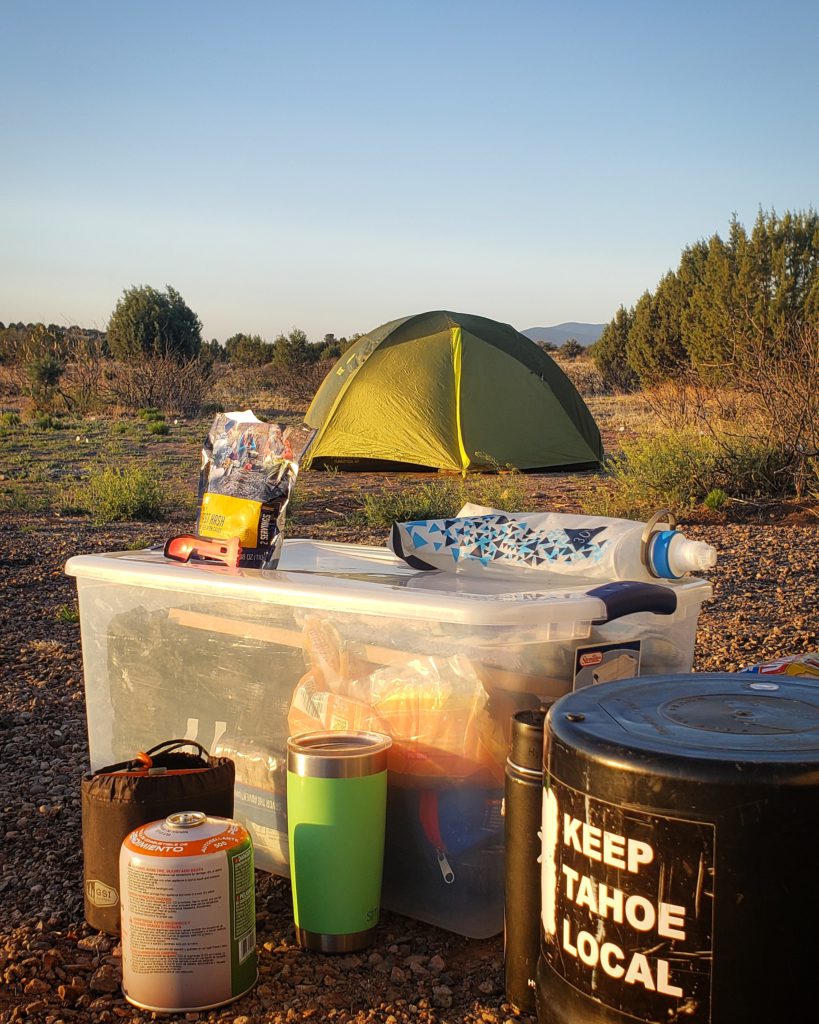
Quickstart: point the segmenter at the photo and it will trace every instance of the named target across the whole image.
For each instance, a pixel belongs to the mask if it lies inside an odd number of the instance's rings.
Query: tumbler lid
[[[525,770],[542,773],[543,769],[543,753],[545,710],[522,710],[512,716],[511,745],[508,759],[510,764]]]
[[[387,753],[392,743],[391,737],[378,733],[363,731],[317,731],[289,737],[287,743],[287,763],[288,771],[299,776],[325,778],[343,778],[367,776],[387,769]]]

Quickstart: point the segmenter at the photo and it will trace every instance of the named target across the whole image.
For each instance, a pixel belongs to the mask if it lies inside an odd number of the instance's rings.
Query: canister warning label
[[[551,778],[545,791],[543,806],[542,913],[545,958],[553,970],[575,988],[604,1005],[647,1022],[684,1020],[690,1024],[707,1024],[711,1019],[711,985],[713,938],[714,825],[635,811],[590,797]]]

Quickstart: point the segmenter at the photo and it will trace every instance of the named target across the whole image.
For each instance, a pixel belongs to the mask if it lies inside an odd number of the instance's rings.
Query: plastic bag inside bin
[[[460,654],[447,657],[413,657],[377,668],[347,653],[332,626],[314,616],[305,617],[305,648],[311,667],[295,689],[287,720],[292,735],[319,729],[333,731],[360,729],[384,733],[393,739],[388,758],[389,770],[396,776],[454,781],[483,777],[488,784],[502,780],[506,745],[501,727],[488,710],[489,696],[471,661]]]

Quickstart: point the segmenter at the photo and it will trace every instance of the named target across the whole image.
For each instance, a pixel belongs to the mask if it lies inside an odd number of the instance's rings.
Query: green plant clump
[[[584,510],[590,514],[629,518],[637,518],[659,507],[684,510],[705,502],[711,508],[719,508],[730,497],[749,500],[784,496],[792,491],[793,483],[788,453],[763,439],[698,433],[694,431],[668,430],[623,444],[622,454],[607,463],[609,481],[592,486],[582,498]]]
[[[67,429],[68,425],[67,423],[54,416],[49,413],[41,412],[37,412],[29,421],[29,425],[30,429],[47,431]]]
[[[401,491],[385,491],[363,495],[360,515],[369,527],[389,527],[395,522],[454,517],[463,505],[468,502],[508,511],[519,511],[525,507],[526,497],[519,473],[510,473],[497,476],[471,477],[465,480],[452,478],[436,479],[413,486]]]
[[[75,605],[62,604],[56,611],[55,614],[57,621],[67,624],[75,624],[79,622],[79,612]]]
[[[703,504],[712,511],[717,511],[725,505],[730,500],[725,491],[720,488],[714,488],[706,495]]]
[[[140,418],[149,423],[153,421],[160,421],[165,419],[164,413],[161,412],[157,407],[151,406],[139,410],[138,414]]]
[[[13,411],[5,411],[0,414],[0,427],[15,427],[20,425],[21,421],[19,414]]]
[[[119,468],[111,467],[94,471],[69,495],[69,506],[90,513],[95,524],[100,525],[118,521],[159,521],[165,518],[168,503],[162,485],[151,471],[134,466]]]
[[[153,420],[148,422],[147,427],[148,433],[155,436],[162,436],[170,434],[170,426],[163,420]]]

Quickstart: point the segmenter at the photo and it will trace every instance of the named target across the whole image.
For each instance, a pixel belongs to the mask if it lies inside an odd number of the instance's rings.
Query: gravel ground
[[[100,531],[84,519],[5,514],[0,517],[0,667],[0,801],[0,890],[3,910],[0,916],[0,1021],[63,1022],[145,1021],[153,1016],[133,1009],[119,994],[120,950],[112,938],[94,933],[82,921],[79,779],[88,762],[79,629],[71,614],[75,608],[74,582],[63,575],[64,561],[73,554],[115,550],[164,537],[191,524],[124,524]],[[356,956],[329,957],[301,952],[295,944],[288,882],[259,874],[257,881],[260,981],[252,993],[226,1008],[184,1018],[233,1022],[278,1021],[479,1022],[534,1021],[515,1014],[503,997],[502,939],[470,940],[385,912],[372,950]],[[711,575],[716,596],[700,615],[695,670],[731,671],[758,661],[819,648],[819,555],[815,516],[779,509],[752,523],[685,523],[687,534],[716,544],[720,563]],[[308,506],[298,524],[301,535],[340,539],[341,531],[325,525],[337,509]],[[571,482],[554,476],[538,493],[539,503],[571,509]],[[343,539],[381,543],[379,534],[363,532]]]

